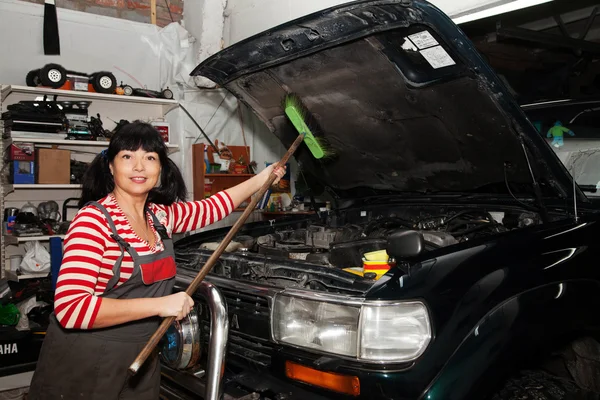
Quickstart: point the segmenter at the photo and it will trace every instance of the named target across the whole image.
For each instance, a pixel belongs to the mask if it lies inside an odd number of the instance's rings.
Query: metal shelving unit
[[[57,101],[89,101],[89,115],[101,114],[106,129],[112,129],[111,124],[122,119],[132,120],[157,120],[178,107],[179,103],[175,100],[129,96],[47,88],[12,85],[0,85],[0,113],[7,111],[7,106],[21,101],[43,100],[43,96],[57,96]],[[34,203],[41,201],[54,200],[59,202],[69,197],[78,196],[77,192],[82,186],[78,184],[13,184],[3,181],[0,185],[0,213],[4,214],[5,206],[18,207],[30,200]],[[2,140],[3,150],[11,143],[33,143],[41,147],[60,147],[73,150],[79,148],[80,156],[86,159],[108,146],[108,141],[68,140],[62,135],[46,137],[34,132],[13,131],[10,138]],[[0,258],[4,265],[1,269],[2,277],[16,280],[40,278],[45,277],[49,274],[31,274],[19,275],[9,269],[9,255],[22,254],[22,244],[32,241],[48,242],[52,236],[15,236],[5,234],[4,228],[0,238]],[[180,146],[174,144],[167,144],[170,153],[178,151]],[[0,120],[0,138],[4,133],[4,122]],[[0,157],[0,171],[3,167],[3,157]],[[61,238],[65,235],[53,235]]]

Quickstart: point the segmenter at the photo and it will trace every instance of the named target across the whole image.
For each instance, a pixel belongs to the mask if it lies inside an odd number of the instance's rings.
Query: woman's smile
[[[130,178],[134,183],[138,184],[142,184],[146,182],[147,178],[142,176],[135,176]]]

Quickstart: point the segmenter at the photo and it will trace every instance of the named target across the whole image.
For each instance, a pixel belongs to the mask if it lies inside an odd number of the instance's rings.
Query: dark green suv
[[[328,398],[456,400],[597,398],[599,350],[597,342],[600,283],[599,209],[590,202],[545,140],[463,33],[442,12],[424,1],[381,0],[352,2],[297,19],[233,45],[200,64],[192,74],[209,78],[247,104],[287,148],[299,134],[285,116],[281,101],[290,93],[299,97],[314,119],[313,132],[326,144],[330,156],[317,161],[305,145],[296,152],[299,179],[311,188],[308,197],[328,198],[332,207],[316,214],[248,224],[235,240],[237,250],[224,254],[196,296],[200,305],[192,316],[169,332],[163,351],[163,393],[166,398],[286,399],[319,399]],[[177,242],[178,288],[183,290],[212,253],[207,249],[224,238],[227,228],[190,236]],[[367,273],[372,254],[385,254],[385,274]]]

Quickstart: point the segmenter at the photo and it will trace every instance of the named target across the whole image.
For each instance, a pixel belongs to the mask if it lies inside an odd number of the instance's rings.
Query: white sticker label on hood
[[[454,61],[446,51],[440,46],[436,46],[434,47],[419,51],[423,56],[435,70],[444,67],[455,65]]]
[[[439,44],[433,36],[427,31],[424,31],[414,34],[408,36],[411,41],[420,49],[423,49],[434,46]]]
[[[410,51],[414,52],[418,51],[418,48],[407,38],[405,38],[405,40],[403,44],[402,45],[402,49],[406,51]]]

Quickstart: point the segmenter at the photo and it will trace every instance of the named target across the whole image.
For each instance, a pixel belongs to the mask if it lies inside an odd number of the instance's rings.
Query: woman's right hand
[[[179,321],[189,314],[194,304],[193,300],[187,293],[183,292],[179,292],[177,293],[163,297],[160,302],[161,306],[159,310],[159,317],[168,317],[175,316],[177,321]]]

